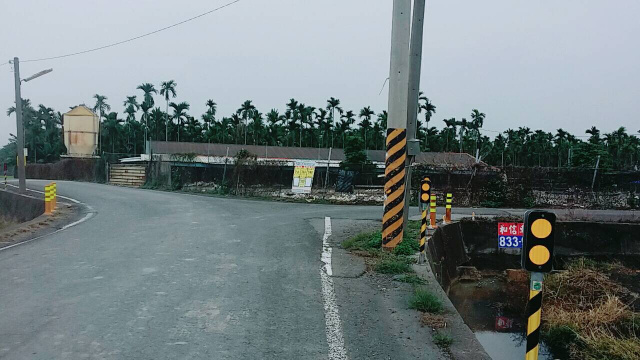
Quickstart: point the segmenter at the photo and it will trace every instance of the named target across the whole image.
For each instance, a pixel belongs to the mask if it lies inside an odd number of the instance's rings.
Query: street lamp
[[[27,78],[21,80],[19,70],[19,57],[14,57],[13,61],[15,85],[15,98],[16,107],[15,111],[16,115],[17,135],[17,153],[18,161],[17,161],[19,185],[19,193],[26,193],[26,186],[24,156],[24,130],[22,116],[21,82],[27,82],[53,71],[53,69],[49,69],[41,71]]]

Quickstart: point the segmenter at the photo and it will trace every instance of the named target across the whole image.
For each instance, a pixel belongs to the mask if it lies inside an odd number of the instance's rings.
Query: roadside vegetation
[[[568,263],[565,270],[547,276],[543,308],[543,337],[556,356],[563,358],[586,360],[625,360],[640,359],[640,319],[638,295],[614,279],[619,276],[635,279],[639,277],[637,271],[629,269],[618,263],[604,263],[586,259],[578,259]]]
[[[359,234],[347,240],[342,243],[342,247],[365,257],[365,261],[368,269],[380,273],[392,275],[399,275],[396,279],[402,282],[417,284],[422,280],[416,276],[411,268],[411,264],[415,263],[415,259],[410,256],[417,254],[419,247],[418,241],[420,221],[409,221],[403,242],[396,246],[393,252],[388,252],[381,249],[381,231],[368,232]]]
[[[6,220],[1,216],[0,217],[0,231],[4,230],[3,229],[8,227],[13,224],[13,223]]]
[[[361,138],[365,150],[384,150],[388,114],[385,109],[375,110],[369,106],[353,109],[346,109],[338,98],[331,97],[325,102],[311,105],[292,98],[280,108],[258,109],[251,99],[242,101],[236,110],[226,114],[220,114],[215,99],[199,99],[203,113],[194,113],[193,103],[179,97],[180,89],[174,79],[155,83],[143,83],[117,99],[111,99],[96,93],[88,106],[100,117],[100,134],[97,154],[101,156],[134,156],[144,152],[145,133],[149,140],[300,147],[348,148],[350,139]],[[474,157],[479,150],[483,161],[496,166],[508,166],[574,168],[593,168],[595,158],[600,158],[599,168],[605,170],[630,170],[636,167],[640,158],[640,139],[635,134],[638,129],[619,128],[609,133],[603,133],[595,127],[588,128],[584,134],[572,134],[560,128],[554,133],[527,128],[489,130],[483,129],[488,116],[477,109],[472,109],[461,117],[435,120],[436,106],[422,92],[419,99],[419,117],[417,135],[422,151],[467,153]],[[25,147],[29,150],[28,162],[52,162],[58,160],[65,150],[62,137],[62,109],[56,110],[43,104],[35,105],[28,99],[23,99],[23,116],[25,131]],[[16,157],[15,137],[11,136],[8,144],[0,148],[0,161],[15,165]],[[10,117],[16,110],[11,107],[6,112]]]

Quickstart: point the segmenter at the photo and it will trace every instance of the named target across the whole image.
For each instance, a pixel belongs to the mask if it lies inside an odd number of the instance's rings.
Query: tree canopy
[[[156,91],[155,84],[143,83],[137,87],[138,94],[123,97],[121,114],[112,110],[108,97],[98,94],[94,96],[95,104],[89,105],[99,114],[101,125],[99,154],[108,153],[136,155],[144,151],[144,136],[151,140],[247,144],[281,146],[353,148],[362,146],[362,150],[384,150],[387,119],[387,110],[375,111],[369,105],[357,110],[344,109],[339,99],[332,97],[319,106],[312,106],[291,98],[282,110],[275,108],[262,112],[249,100],[241,102],[237,110],[227,116],[219,114],[216,102],[212,99],[205,100],[206,112],[199,116],[190,113],[191,106],[186,100],[173,100],[178,94],[176,81],[168,80],[161,83]],[[444,119],[433,124],[438,109],[422,92],[419,97],[419,110],[417,135],[422,151],[451,152],[466,152],[492,165],[503,166],[581,167],[592,168],[600,155],[600,167],[607,169],[628,170],[637,169],[640,157],[640,139],[623,127],[609,133],[603,133],[595,127],[588,128],[584,134],[573,135],[560,128],[554,133],[522,127],[516,129],[484,130],[485,123],[491,123],[491,116],[473,108],[467,117]],[[25,143],[29,153],[28,162],[54,162],[65,151],[62,139],[62,114],[42,104],[35,109],[28,99],[23,99]],[[15,164],[15,138],[11,136],[10,143],[0,150],[0,161]],[[165,109],[155,106],[154,96],[161,96]],[[6,111],[10,115],[16,110],[12,107]]]

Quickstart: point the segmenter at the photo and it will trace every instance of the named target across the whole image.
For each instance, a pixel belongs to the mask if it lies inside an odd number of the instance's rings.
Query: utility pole
[[[597,173],[599,166],[600,159],[600,155],[598,155],[594,171],[592,183],[591,189],[592,191],[593,192],[595,184]]]
[[[382,245],[384,250],[392,250],[402,241],[403,235],[405,188],[405,170],[407,139],[407,132],[406,125],[408,117],[409,83],[409,51],[411,16],[411,0],[393,0],[393,9],[389,84],[388,119],[386,140],[385,193],[382,236]]]
[[[414,0],[413,11],[413,18],[411,27],[409,73],[408,113],[407,122],[407,145],[408,143],[406,164],[407,170],[403,225],[405,232],[408,222],[409,208],[411,197],[412,164],[414,163],[416,157],[420,152],[420,145],[419,140],[416,140],[418,126],[417,122],[422,56],[425,7],[425,0]]]
[[[19,67],[19,58],[15,56],[13,61],[15,84],[15,99],[16,107],[15,111],[16,115],[17,137],[17,161],[19,184],[19,193],[26,193],[26,188],[24,156],[24,132],[22,114],[21,83]]]

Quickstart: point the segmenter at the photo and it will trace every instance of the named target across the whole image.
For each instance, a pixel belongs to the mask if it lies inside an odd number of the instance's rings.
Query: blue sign
[[[498,241],[499,248],[522,248],[523,238],[523,236],[513,235],[500,235]]]

